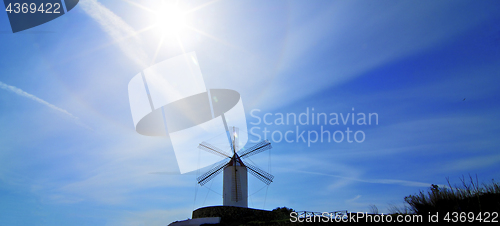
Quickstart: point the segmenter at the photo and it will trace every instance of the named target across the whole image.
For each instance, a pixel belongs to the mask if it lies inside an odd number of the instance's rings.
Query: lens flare
[[[184,29],[186,25],[186,13],[176,6],[174,5],[165,5],[157,11],[156,16],[156,26],[160,28],[162,32],[170,33],[172,32],[177,33]]]

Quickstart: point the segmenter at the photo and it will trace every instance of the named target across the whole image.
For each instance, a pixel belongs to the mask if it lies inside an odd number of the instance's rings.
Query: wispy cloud
[[[483,156],[479,156],[470,158],[466,158],[453,161],[443,165],[442,169],[449,171],[455,171],[474,170],[493,166],[498,165],[499,162],[500,164],[500,155],[487,155]]]
[[[361,199],[361,195],[357,195],[357,196],[351,199],[345,201],[348,202],[352,202],[359,199],[360,197]]]
[[[147,61],[147,55],[144,51],[141,46],[140,41],[137,37],[137,32],[130,26],[118,16],[100,3],[96,0],[84,0],[79,2],[79,5],[84,11],[86,13],[98,23],[101,27],[113,40],[113,42],[116,42],[121,50],[132,60],[137,64],[145,66]]]
[[[146,197],[141,193],[144,189],[152,191],[158,188],[164,188],[170,191],[178,191],[177,188],[181,188],[192,187],[196,182],[194,175],[171,175],[161,176],[148,173],[154,171],[162,171],[174,172],[173,168],[177,168],[173,151],[165,147],[164,139],[159,139],[143,136],[136,136],[136,134],[126,135],[125,134],[120,137],[112,140],[113,144],[91,148],[84,150],[90,156],[99,155],[98,161],[93,157],[80,157],[73,159],[69,159],[66,161],[76,161],[82,166],[72,169],[72,173],[79,176],[74,180],[61,183],[54,181],[57,185],[58,189],[53,192],[70,200],[77,200],[82,199],[104,204],[109,205],[126,204],[140,196],[143,201]],[[152,199],[158,198],[156,193],[152,193],[147,196]],[[175,199],[176,193],[172,192],[171,202]],[[41,186],[46,187],[48,183],[44,181]],[[59,203],[60,199],[54,199],[54,201]]]
[[[26,92],[14,86],[8,85],[2,82],[0,82],[0,88],[14,93],[20,96],[28,98],[46,106],[59,112],[73,119],[75,123],[87,129],[92,130],[94,130],[92,128],[81,122],[81,120],[77,117],[70,113],[66,110],[49,103],[46,101],[36,96]]]
[[[192,211],[189,207],[182,207],[184,208],[166,209],[153,209],[142,211],[128,211],[118,212],[117,217],[107,222],[107,225],[113,226],[114,225],[126,226],[131,225],[165,225],[171,222],[177,221],[184,220],[189,218]]]
[[[274,169],[286,172],[295,172],[305,174],[337,178],[336,182],[329,186],[329,189],[335,189],[349,185],[357,182],[375,184],[389,184],[410,187],[427,187],[431,186],[431,183],[420,182],[408,180],[390,179],[363,178],[363,176],[369,169],[358,168],[338,162],[329,160],[328,156],[329,152],[321,152],[319,151],[315,153],[322,155],[323,159],[314,158],[307,155],[297,154],[293,155],[293,157],[282,156],[278,157],[284,161],[281,162],[286,162],[286,165],[273,166]],[[359,154],[356,158],[358,158]]]
[[[332,3],[324,7],[313,15],[303,18],[301,13],[304,7],[301,3],[295,4],[290,4],[289,23],[288,33],[282,41],[283,47],[277,66],[278,76],[272,80],[278,86],[268,90],[269,94],[261,96],[270,107],[280,107],[331,86],[338,85],[362,75],[373,69],[405,57],[415,55],[431,49],[436,46],[490,18],[488,13],[478,14],[472,10],[460,12],[460,18],[454,15],[446,16],[440,12],[450,7],[447,1],[431,2],[424,4],[416,4],[412,2],[400,2],[396,4],[385,2],[372,6],[368,6],[358,1],[331,1]],[[328,61],[326,73],[311,68],[303,72],[303,66],[312,61],[316,61],[315,67]],[[334,51],[330,53],[324,52],[321,56],[329,55],[323,58],[311,57],[310,53],[326,49]],[[297,73],[302,73],[310,76],[315,73],[315,79],[297,79]],[[281,97],[273,101],[270,95]],[[269,81],[269,74],[261,78]],[[440,21],[440,26],[436,26],[435,21]],[[426,18],[419,15],[431,15]],[[468,3],[462,2],[460,7]]]
[[[428,187],[432,184],[428,183],[420,182],[403,180],[387,179],[365,179],[354,177],[349,177],[336,175],[325,173],[316,172],[300,170],[292,169],[289,168],[275,167],[283,170],[296,172],[301,173],[316,175],[333,177],[343,179],[349,180],[357,182],[369,183],[380,184],[394,184],[403,186],[416,187]]]
[[[4,89],[5,90],[10,91],[20,96],[22,96],[33,100],[37,102],[47,106],[64,114],[76,120],[78,120],[78,117],[77,117],[65,110],[60,108],[41,99],[18,88],[14,86],[8,85],[2,82],[0,82],[0,88]]]

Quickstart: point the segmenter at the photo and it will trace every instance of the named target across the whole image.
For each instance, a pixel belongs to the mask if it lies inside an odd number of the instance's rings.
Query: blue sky
[[[274,142],[272,151],[251,157],[252,161],[276,177],[269,187],[251,177],[249,207],[271,209],[282,206],[311,211],[369,211],[370,205],[376,205],[385,214],[391,205],[402,206],[404,197],[426,189],[432,184],[460,183],[459,177],[477,176],[480,183],[500,180],[499,123],[500,107],[500,3],[494,1],[179,1],[179,9],[187,11],[186,26],[176,32],[155,27],[154,12],[160,1],[122,0],[82,0],[75,8],[62,17],[28,30],[12,34],[6,13],[0,13],[0,135],[0,225],[162,225],[190,217],[192,210],[204,206],[222,204],[222,180],[220,176],[203,187],[196,187],[195,174],[177,175],[178,167],[168,138],[148,137],[135,132],[128,99],[127,84],[133,76],[153,64],[195,50],[207,88],[231,88],[241,94],[249,128],[258,127],[283,133],[289,130],[320,131],[321,125],[252,125],[258,120],[249,113],[258,108],[257,117],[271,112],[269,119],[275,119],[276,113],[302,113],[313,108],[315,113],[378,113],[378,125],[322,125],[329,131],[362,130],[366,136],[364,142],[317,142],[309,145],[304,142]]]

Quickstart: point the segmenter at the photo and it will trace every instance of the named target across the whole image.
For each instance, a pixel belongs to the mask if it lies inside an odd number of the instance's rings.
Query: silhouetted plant
[[[272,210],[273,214],[274,212],[275,219],[289,219],[290,217],[290,213],[296,211],[291,208],[283,207],[278,207]]]
[[[480,187],[477,181],[477,176],[475,182],[470,175],[470,182],[467,183],[463,176],[461,179],[462,185],[461,187],[451,186],[449,180],[447,179],[449,187],[440,187],[437,185],[432,184],[428,192],[424,192],[422,191],[418,194],[405,197],[405,202],[409,205],[411,212],[418,214],[424,214],[440,212],[446,213],[447,212],[483,212],[487,211],[491,212],[500,210],[500,186],[493,179],[491,184],[484,184]]]
[[[379,211],[376,205],[373,204],[369,206],[370,212],[370,213],[375,214],[379,214]]]

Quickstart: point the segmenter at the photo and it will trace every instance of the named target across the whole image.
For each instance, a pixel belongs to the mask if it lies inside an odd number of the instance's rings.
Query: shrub
[[[274,214],[275,219],[287,219],[287,221],[290,217],[290,213],[295,211],[291,208],[283,207],[278,207],[272,210],[272,211]]]
[[[449,187],[441,187],[433,184],[428,192],[424,192],[422,191],[418,194],[405,197],[405,201],[409,206],[411,212],[418,214],[424,214],[440,212],[440,213],[453,212],[472,212],[476,213],[483,212],[491,212],[500,210],[500,188],[499,184],[492,180],[492,184],[484,184],[479,187],[476,176],[476,183],[469,175],[470,180],[467,184],[463,176],[461,179],[462,183],[461,187],[451,186],[448,179],[447,179]]]

